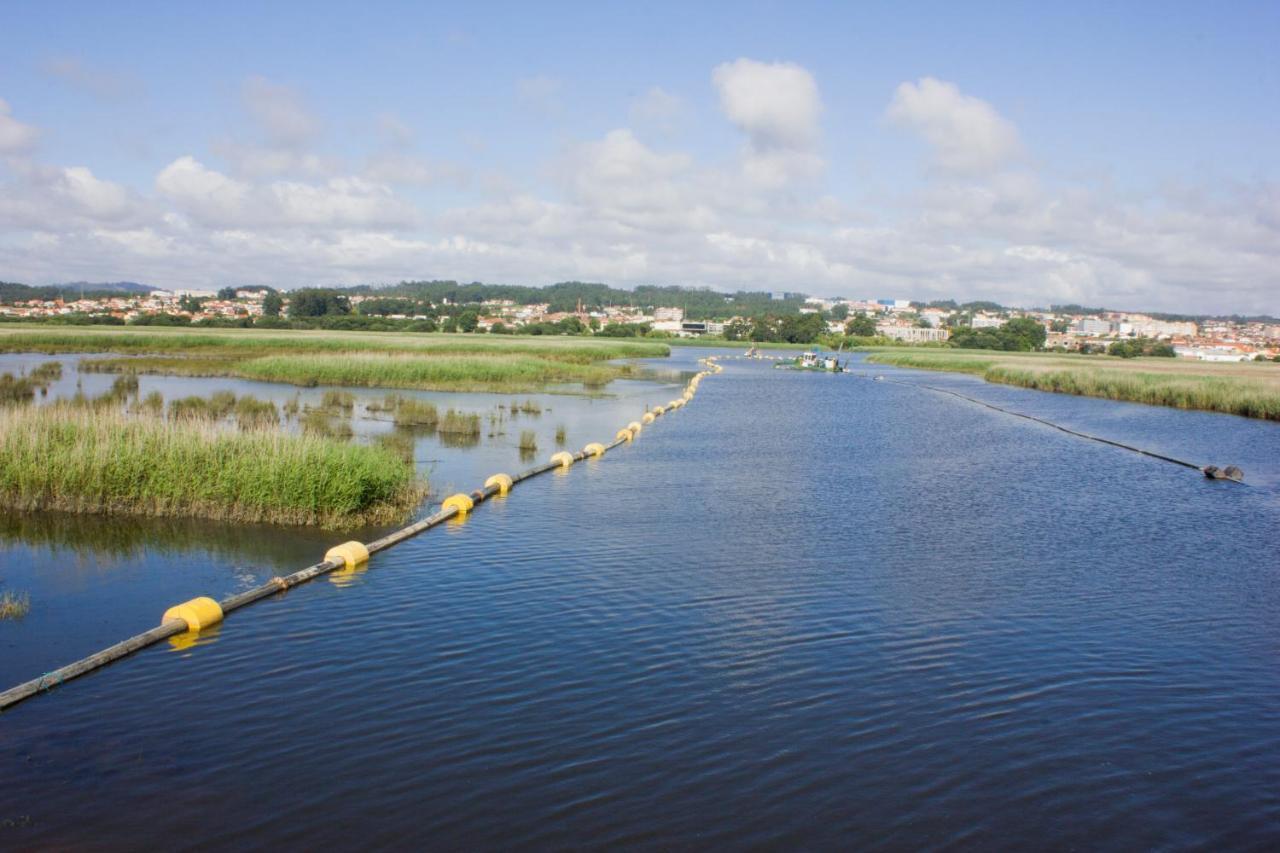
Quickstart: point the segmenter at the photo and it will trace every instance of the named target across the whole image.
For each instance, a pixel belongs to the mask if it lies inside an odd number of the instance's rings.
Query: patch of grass
[[[325,384],[429,389],[514,391],[535,390],[557,383],[580,383],[589,390],[633,372],[631,366],[605,363],[620,358],[650,358],[670,354],[663,343],[588,338],[418,334],[242,330],[37,328],[6,324],[0,331],[0,351],[71,352],[110,352],[142,357],[113,357],[83,360],[79,369],[90,372],[153,373],[195,376],[233,376],[310,386]]]
[[[919,351],[915,352],[875,352],[866,361],[920,369],[970,373],[991,382],[1048,391],[1186,409],[1205,410],[1280,421],[1280,368],[1265,364],[1221,365],[1160,358],[1123,359],[1101,356],[1064,356],[1056,354],[975,354]]]
[[[252,429],[258,429],[279,426],[280,418],[277,408],[273,402],[259,400],[251,396],[242,396],[235,401],[234,414],[237,425],[241,430]]]
[[[521,430],[518,447],[521,451],[536,452],[538,448],[535,430]]]
[[[555,434],[555,441],[557,446],[561,447],[565,446],[566,440],[566,435],[567,431],[565,425],[558,425]]]
[[[428,402],[409,397],[398,397],[395,405],[393,419],[395,424],[400,427],[416,427],[435,428],[440,420],[436,406]]]
[[[28,377],[16,377],[10,373],[5,373],[0,376],[0,404],[22,404],[31,402],[34,398],[37,385]]]
[[[324,408],[338,410],[348,413],[352,412],[354,408],[355,399],[353,394],[349,391],[327,390],[322,396],[321,406]]]
[[[489,335],[376,333],[325,331],[202,329],[47,327],[14,323],[0,329],[0,352],[98,352],[207,355],[218,354],[238,357],[276,352],[387,352],[404,352],[437,355],[537,355],[557,360],[583,363],[622,358],[645,358],[669,355],[670,349],[666,342],[555,336],[493,336]]]
[[[136,410],[141,413],[152,416],[158,416],[163,414],[164,408],[164,400],[162,394],[158,391],[152,391],[138,403]]]
[[[412,466],[386,448],[354,445],[271,430],[238,432],[198,422],[131,418],[123,413],[51,405],[0,411],[0,506],[21,511],[59,510],[86,513],[215,518],[235,521],[325,525],[391,522],[404,517],[420,499],[423,491],[414,479]]]
[[[63,366],[61,362],[53,361],[45,362],[32,369],[28,374],[28,378],[38,385],[46,385],[54,381],[61,379],[63,374]]]
[[[331,415],[323,410],[306,410],[298,421],[305,435],[322,438],[326,438],[344,441],[348,441],[353,437],[354,432],[349,422],[341,419],[335,423]]]
[[[170,418],[174,420],[195,420],[216,421],[227,417],[235,409],[236,399],[234,393],[222,391],[215,393],[208,398],[193,396],[172,400],[169,407]]]
[[[16,593],[7,590],[0,594],[0,621],[21,619],[27,615],[30,609],[30,602],[29,595],[25,593]]]
[[[375,440],[376,444],[391,451],[401,458],[408,462],[413,462],[415,443],[413,435],[403,430],[395,430],[395,431],[377,436]]]
[[[450,407],[439,420],[437,424],[437,432],[442,435],[462,435],[479,437],[481,433],[481,420],[479,414],[459,412]]]

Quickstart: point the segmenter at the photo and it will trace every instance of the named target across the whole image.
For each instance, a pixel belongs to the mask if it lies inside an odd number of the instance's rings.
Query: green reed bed
[[[152,328],[120,329],[69,328],[54,329],[13,324],[0,329],[0,352],[111,352],[133,354],[220,355],[243,359],[274,353],[331,353],[357,352],[408,353],[422,355],[531,355],[558,361],[585,364],[619,358],[647,358],[667,355],[671,351],[665,343],[557,336],[511,336],[342,332],[337,331],[156,329]]]
[[[10,373],[0,374],[0,404],[18,404],[29,403],[34,399],[36,390],[39,386],[28,377],[16,377]]]
[[[428,402],[413,398],[397,397],[393,410],[393,419],[395,424],[400,427],[420,427],[435,428],[439,421],[439,414],[436,406]]]
[[[504,356],[486,355],[470,356],[350,353],[342,355],[292,354],[270,355],[244,359],[221,357],[153,357],[85,359],[79,368],[86,372],[177,375],[199,377],[230,377],[286,383],[309,387],[327,385],[461,391],[536,391],[552,384],[578,383],[595,389],[633,372],[629,365],[589,364],[523,355]]]
[[[586,365],[527,356],[477,356],[471,357],[435,356],[428,358],[403,355],[352,354],[343,356],[311,355],[270,356],[242,362],[234,369],[237,376],[255,380],[285,382],[302,386],[330,385],[403,388],[425,390],[527,390],[565,382],[604,382],[625,374],[627,368],[610,365]]]
[[[58,510],[85,513],[214,518],[227,520],[332,526],[397,521],[417,504],[423,493],[411,466],[395,453],[381,447],[351,445],[315,437],[288,435],[277,430],[235,431],[196,421],[132,418],[123,413],[49,405],[0,410],[0,507],[28,511]]]
[[[866,361],[913,368],[970,373],[989,381],[1039,390],[1186,409],[1211,411],[1280,421],[1280,371],[1269,365],[1201,365],[1165,359],[1123,362],[1098,356],[1014,355],[971,355],[956,353],[914,353],[880,352],[869,355]]]

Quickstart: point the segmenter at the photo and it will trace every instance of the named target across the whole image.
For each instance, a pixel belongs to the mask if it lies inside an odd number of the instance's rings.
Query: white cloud
[[[822,170],[818,88],[802,68],[741,61],[720,67],[714,76],[724,112],[744,134],[742,161],[725,167],[713,152],[705,162],[680,149],[650,144],[628,127],[566,144],[536,175],[490,173],[487,152],[476,153],[476,178],[418,154],[412,134],[397,121],[372,118],[366,140],[349,140],[363,167],[353,171],[314,152],[318,123],[286,121],[219,165],[194,156],[179,156],[158,172],[151,188],[131,189],[81,166],[42,165],[29,156],[11,157],[0,175],[0,247],[6,278],[33,281],[120,277],[175,285],[212,286],[253,280],[286,286],[317,281],[375,282],[434,276],[536,283],[572,278],[628,283],[673,283],[864,296],[987,298],[1014,304],[1074,302],[1171,311],[1212,310],[1280,313],[1280,187],[1260,181],[1244,187],[1195,186],[1158,194],[1121,196],[1105,185],[1046,183],[1013,159],[1018,151],[998,132],[957,131],[996,115],[984,102],[959,94],[923,99],[928,105],[959,102],[964,110],[924,109],[916,96],[932,91],[922,80],[896,101],[906,126],[943,135],[931,181],[875,202],[796,179]]]
[[[314,184],[295,181],[279,181],[258,185],[230,177],[207,167],[191,156],[184,156],[165,167],[156,178],[156,188],[190,217],[206,225],[221,228],[233,228],[251,225],[267,228],[310,226],[338,229],[356,227],[400,228],[411,224],[418,217],[412,207],[396,198],[387,186],[355,177],[341,177]]]
[[[0,97],[0,155],[22,154],[28,151],[34,147],[39,135],[38,131],[33,127],[23,123],[12,117],[10,105]]]
[[[818,122],[822,106],[816,82],[807,70],[792,63],[765,63],[743,58],[730,63],[721,64],[714,69],[712,79],[720,97],[721,108],[730,121],[747,134],[753,146],[762,151],[781,149],[804,149],[815,143],[819,133]]]
[[[943,170],[959,173],[981,173],[998,169],[1021,155],[1022,147],[1017,129],[986,101],[962,93],[955,84],[925,76],[916,83],[906,82],[898,85],[885,116],[894,124],[920,134],[933,148],[934,163]]]
[[[721,108],[727,118],[747,136],[748,143],[744,158],[744,170],[747,177],[765,186],[780,186],[797,177],[812,177],[821,171],[824,162],[816,150],[820,135],[819,120],[822,104],[816,82],[807,70],[793,63],[768,63],[743,58],[719,65],[713,70],[712,81],[719,94]]]

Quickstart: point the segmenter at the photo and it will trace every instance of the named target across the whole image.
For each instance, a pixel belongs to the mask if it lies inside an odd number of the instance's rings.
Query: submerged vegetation
[[[0,505],[11,509],[211,518],[241,521],[326,525],[389,522],[404,517],[423,495],[410,463],[396,453],[381,446],[359,446],[307,435],[288,435],[277,430],[231,430],[189,419],[131,418],[122,412],[60,406],[42,406],[0,410]]]
[[[30,599],[26,593],[16,593],[7,590],[0,594],[0,621],[21,619],[30,611]]]
[[[876,352],[866,357],[869,362],[921,369],[968,373],[992,382],[1040,390],[1187,409],[1219,412],[1280,421],[1280,369],[1264,364],[1217,365],[1158,358],[1146,359],[1060,356],[1056,354],[963,354],[954,352],[917,350],[906,352]]]

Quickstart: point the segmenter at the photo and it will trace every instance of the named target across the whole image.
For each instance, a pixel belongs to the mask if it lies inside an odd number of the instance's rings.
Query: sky
[[[1197,313],[1280,313],[1280,2],[864,3],[745,2],[667,3],[69,3],[6,3],[0,23],[0,280],[30,283],[133,280],[163,287],[335,285],[429,279],[534,284],[571,280],[800,292],[829,297],[986,300],[1024,306],[1075,303],[1121,309]]]

